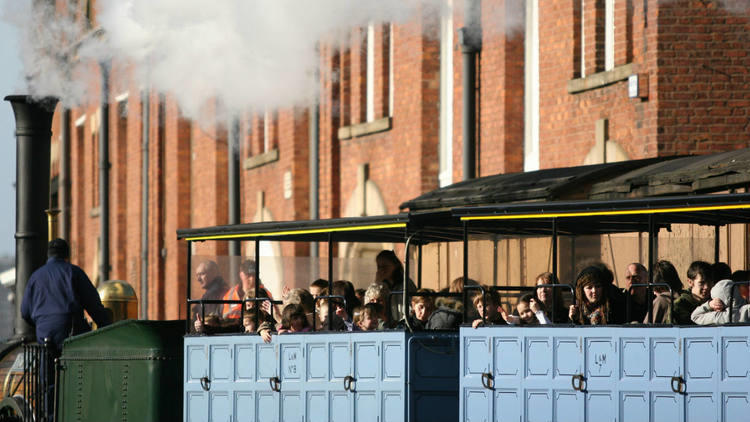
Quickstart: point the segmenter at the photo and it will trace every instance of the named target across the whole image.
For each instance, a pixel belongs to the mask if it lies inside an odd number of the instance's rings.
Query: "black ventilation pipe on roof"
[[[463,95],[462,102],[463,106],[462,121],[463,151],[463,180],[468,180],[476,177],[476,67],[476,59],[481,50],[482,39],[481,20],[481,0],[466,0],[464,8],[465,26],[459,29],[459,42],[461,46],[463,62],[462,77],[462,91]]]
[[[21,317],[20,309],[25,289],[31,274],[46,262],[48,235],[47,217],[45,212],[49,204],[50,174],[50,151],[52,119],[58,99],[49,97],[38,100],[29,96],[13,95],[4,98],[10,102],[14,112],[16,128],[16,252],[15,260],[16,272],[16,307],[15,338],[33,337],[34,333],[31,327]]]

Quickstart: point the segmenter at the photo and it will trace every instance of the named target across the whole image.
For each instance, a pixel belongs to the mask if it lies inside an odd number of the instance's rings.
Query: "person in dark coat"
[[[83,314],[84,309],[99,327],[109,325],[112,321],[111,313],[103,306],[97,291],[83,270],[79,267],[68,262],[70,251],[68,243],[62,239],[55,239],[48,244],[48,261],[32,274],[24,292],[21,308],[22,317],[35,328],[37,340],[41,343],[48,339],[60,350],[63,342],[68,336],[87,332],[91,329],[84,319]]]
[[[430,296],[412,296],[411,301],[411,306],[413,314],[409,316],[409,324],[413,330],[433,330],[456,329],[461,322],[461,313],[445,308],[436,308],[434,298]],[[435,292],[429,289],[421,289],[416,292],[430,294]]]

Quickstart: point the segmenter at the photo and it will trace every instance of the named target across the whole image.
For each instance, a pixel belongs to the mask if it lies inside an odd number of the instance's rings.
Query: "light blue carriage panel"
[[[599,421],[745,421],[750,413],[750,326],[698,327],[511,327],[505,326],[461,329],[461,380],[460,411],[464,420],[502,421],[506,420]],[[552,375],[548,376],[549,365],[538,361],[551,357]]]
[[[281,421],[364,421],[443,420],[448,415],[450,420],[458,420],[458,334],[407,333],[400,331],[358,333],[313,333],[273,336],[272,342],[266,345],[258,335],[191,336],[185,337],[185,421],[240,421],[244,422]]]

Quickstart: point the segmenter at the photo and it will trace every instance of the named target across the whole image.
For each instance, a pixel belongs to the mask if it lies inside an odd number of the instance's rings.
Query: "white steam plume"
[[[434,18],[435,14],[450,13],[444,0],[223,0],[209,4],[204,0],[99,0],[96,19],[102,31],[92,35],[91,30],[68,16],[75,16],[43,8],[32,10],[28,1],[16,2],[7,15],[26,32],[26,42],[22,49],[29,92],[35,95],[56,95],[68,106],[98,103],[99,63],[115,57],[119,63],[131,64],[135,85],[172,95],[178,102],[184,115],[193,118],[203,117],[201,111],[208,102],[215,99],[228,114],[239,114],[247,111],[306,104],[318,85],[314,75],[320,60],[316,48],[321,39],[335,44],[349,35],[351,28],[382,22],[404,23],[420,13]],[[505,6],[488,2],[483,4],[484,37],[490,37],[504,32],[509,35],[523,34],[525,0],[506,0]],[[748,10],[750,0],[715,0],[714,4],[735,13]],[[125,89],[129,81],[117,80],[112,84],[115,89]],[[453,9],[464,10],[463,0],[453,0]],[[72,1],[72,5],[80,12],[79,1]]]

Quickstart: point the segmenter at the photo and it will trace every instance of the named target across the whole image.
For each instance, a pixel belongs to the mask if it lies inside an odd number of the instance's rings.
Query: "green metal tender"
[[[155,421],[179,421],[183,418],[180,413],[182,398],[182,352],[184,321],[151,321],[125,320],[95,331],[67,339],[64,344],[60,359],[58,416],[59,421],[134,421],[142,422]]]

